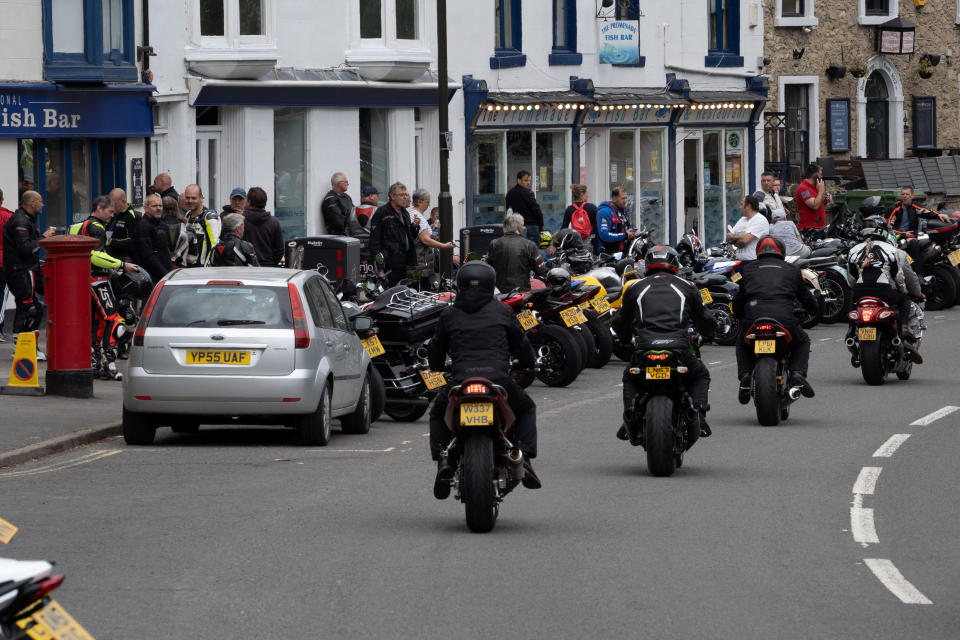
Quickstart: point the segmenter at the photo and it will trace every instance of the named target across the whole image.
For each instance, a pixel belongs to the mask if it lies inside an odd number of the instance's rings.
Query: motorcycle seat
[[[727,282],[727,278],[723,275],[710,273],[697,273],[692,275],[692,281],[700,287],[719,286],[723,285]]]
[[[610,287],[606,288],[607,296],[606,294],[606,299],[610,302],[614,301],[620,298],[623,288],[621,285],[616,287]]]

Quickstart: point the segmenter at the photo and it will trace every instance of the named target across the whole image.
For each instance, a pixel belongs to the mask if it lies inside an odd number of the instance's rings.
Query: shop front
[[[0,175],[7,205],[14,204],[18,199],[12,183],[15,174],[17,191],[36,190],[44,197],[45,209],[38,219],[39,227],[64,227],[88,217],[93,199],[117,187],[128,189],[128,156],[140,155],[142,168],[143,138],[153,136],[152,108],[148,100],[154,87],[146,85],[124,85],[100,87],[80,90],[45,84],[0,84]],[[128,192],[128,199],[134,203],[134,194]]]

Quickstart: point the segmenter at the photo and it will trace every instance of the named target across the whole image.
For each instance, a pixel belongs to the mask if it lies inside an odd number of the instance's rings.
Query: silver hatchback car
[[[175,270],[160,281],[152,292],[136,328],[123,387],[123,435],[128,444],[150,444],[158,426],[171,426],[176,432],[195,431],[201,423],[283,424],[298,429],[303,444],[326,446],[331,436],[331,418],[339,417],[345,433],[367,433],[371,422],[370,360],[354,331],[368,329],[369,318],[356,318],[357,327],[348,321],[331,287],[317,271],[296,271],[277,268],[223,267]]]

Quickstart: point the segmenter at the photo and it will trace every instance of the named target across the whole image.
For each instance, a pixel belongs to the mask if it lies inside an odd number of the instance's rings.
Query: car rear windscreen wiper
[[[260,324],[266,324],[266,322],[261,320],[237,319],[221,319],[217,321],[217,326],[249,325]]]

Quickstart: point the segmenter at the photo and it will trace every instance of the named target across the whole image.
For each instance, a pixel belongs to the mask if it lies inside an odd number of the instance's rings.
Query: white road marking
[[[23,477],[58,471],[97,461],[97,460],[121,453],[123,450],[115,449],[117,450],[103,450],[91,452],[70,460],[62,461],[37,467],[22,470],[0,473],[0,478],[8,478]]]
[[[879,540],[876,533],[874,522],[874,512],[873,508],[853,507],[850,509],[851,521],[851,531],[855,541],[866,547],[870,544],[878,544]]]
[[[863,467],[860,472],[853,488],[853,494],[869,495],[873,495],[875,490],[877,480],[882,468],[878,467]]]
[[[872,457],[891,457],[904,442],[909,438],[911,434],[894,434],[879,448],[874,452]]]
[[[891,561],[886,559],[864,559],[865,563],[886,588],[904,603],[909,604],[934,604],[908,581],[904,577]]]
[[[306,450],[309,452],[328,453],[389,453],[397,449],[394,447],[389,447],[384,449],[343,449],[323,448]]]
[[[819,340],[820,342],[824,342],[834,340],[834,338],[824,338]]]
[[[413,442],[409,440],[406,440],[401,442],[401,445],[411,444]]]
[[[926,426],[941,418],[942,418],[960,409],[960,407],[948,405],[909,424],[912,426]]]
[[[538,411],[538,419],[547,416],[559,414],[567,411],[575,407],[591,404],[615,398],[622,397],[622,391],[611,392],[600,396],[589,397],[579,401],[566,404],[542,411]]]
[[[709,362],[708,365],[715,365],[720,364],[723,362],[721,361],[716,361],[714,362]]]

